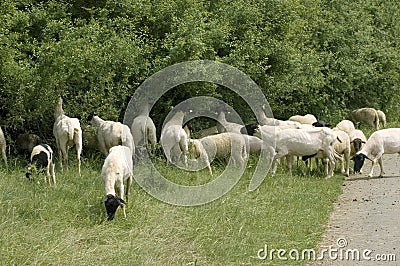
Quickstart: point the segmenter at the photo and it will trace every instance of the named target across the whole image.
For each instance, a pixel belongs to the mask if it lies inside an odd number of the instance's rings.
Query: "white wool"
[[[343,120],[337,124],[336,127],[337,128],[340,130],[341,130],[349,134],[351,131],[355,130],[355,127],[352,121],[348,120]]]
[[[167,160],[167,163],[171,163],[173,158],[174,159],[183,155],[183,160],[185,165],[187,165],[188,141],[188,137],[185,131],[182,127],[184,115],[183,111],[179,111],[165,124],[163,128],[161,133],[160,142],[164,150],[165,155]]]
[[[380,167],[380,175],[381,177],[384,173],[382,162],[382,158],[381,158],[383,154],[391,154],[400,153],[400,128],[390,128],[388,129],[384,129],[376,131],[371,135],[363,147],[361,151],[357,152],[357,154],[364,154],[372,160],[372,165],[371,170],[368,176],[372,178],[374,166],[378,160]]]
[[[128,126],[123,124],[119,122],[110,121],[106,121],[102,119],[96,115],[94,115],[91,120],[91,124],[97,128],[97,133],[98,143],[100,150],[103,154],[107,155],[112,147],[119,145],[122,145],[128,147],[133,155],[135,151],[135,146],[133,138],[130,130]]]
[[[319,153],[330,162],[330,173],[326,165],[326,178],[333,176],[333,166],[335,162],[335,158],[333,145],[336,141],[336,136],[331,129],[325,127],[308,129],[282,129],[269,126],[263,126],[260,128],[263,142],[263,149],[271,148],[275,147],[276,152],[272,169],[272,174],[275,173],[277,165],[277,160],[283,157],[287,157],[289,161],[289,170],[291,174],[291,164],[292,156],[306,156],[318,154]]]
[[[82,132],[78,118],[71,118],[65,115],[62,106],[62,98],[60,97],[56,107],[55,114],[55,122],[53,128],[53,135],[55,136],[61,168],[63,168],[62,161],[63,159],[68,166],[68,152],[69,148],[75,145],[77,155],[78,167],[78,172],[80,176],[80,166],[81,164],[80,157],[82,150]]]
[[[334,128],[333,131],[340,140],[340,143],[339,141],[335,142],[334,147],[334,149],[337,155],[341,155],[337,157],[340,160],[341,164],[341,173],[347,176],[349,176],[350,160],[350,153],[351,149],[350,144],[350,138],[348,134],[346,132],[336,128]]]
[[[311,125],[315,122],[317,122],[317,120],[315,116],[311,114],[307,114],[303,116],[301,115],[296,115],[292,116],[287,120],[291,121],[295,121],[298,122],[302,124],[307,124]]]
[[[3,131],[2,130],[0,126],[0,149],[2,157],[6,166],[9,164],[7,164],[6,149],[6,142]]]
[[[131,127],[131,131],[134,141],[136,147],[142,146],[145,145],[149,145],[153,148],[154,148],[157,142],[156,137],[156,128],[154,123],[152,119],[148,116],[144,115],[140,115],[134,119]]]

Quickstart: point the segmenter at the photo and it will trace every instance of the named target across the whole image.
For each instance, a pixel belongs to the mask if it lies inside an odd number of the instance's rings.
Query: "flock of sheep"
[[[230,158],[234,166],[243,167],[250,154],[267,154],[272,165],[270,171],[274,175],[281,158],[285,158],[291,175],[293,157],[301,158],[306,161],[313,157],[321,159],[325,167],[325,178],[331,178],[338,160],[341,164],[341,172],[349,177],[350,159],[354,159],[354,172],[359,173],[366,158],[372,161],[372,169],[368,176],[372,176],[374,163],[379,162],[381,171],[380,175],[384,174],[381,157],[385,153],[400,153],[400,129],[393,128],[379,130],[380,126],[386,127],[386,118],[384,112],[370,108],[361,108],[350,113],[349,120],[343,120],[331,129],[331,125],[317,119],[314,115],[308,114],[304,116],[296,115],[285,121],[267,117],[264,111],[257,115],[259,122],[244,126],[227,120],[223,111],[219,112],[217,128],[202,131],[213,133],[196,139],[190,138],[191,133],[187,126],[183,126],[185,112],[177,111],[162,128],[160,142],[164,150],[167,163],[182,163],[187,167],[189,160],[200,163],[199,169],[207,168],[210,174],[213,174],[211,164],[214,158]],[[122,208],[125,217],[125,206],[128,199],[130,186],[132,181],[134,162],[140,159],[140,150],[144,147],[154,149],[157,142],[155,125],[146,110],[134,119],[131,127],[118,122],[102,120],[96,113],[87,118],[97,131],[98,150],[106,156],[101,172],[105,190],[104,202],[108,220],[112,220],[118,207]],[[68,168],[68,150],[74,146],[76,151],[78,172],[81,176],[82,130],[78,119],[65,116],[60,96],[55,109],[55,121],[53,129],[60,166],[63,170],[63,163]],[[30,178],[35,168],[45,170],[45,182],[56,184],[54,155],[50,146],[41,142],[40,138],[32,134],[22,134],[16,140],[17,146],[23,146],[30,151],[30,164],[26,176]],[[359,122],[373,127],[377,130],[367,139],[362,131],[354,127]],[[0,148],[3,159],[7,165],[5,137],[0,127]]]

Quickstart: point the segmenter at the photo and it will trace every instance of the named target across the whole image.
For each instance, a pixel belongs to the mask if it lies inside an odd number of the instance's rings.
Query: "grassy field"
[[[0,260],[2,265],[198,265],[255,265],[260,264],[283,265],[302,265],[307,261],[279,261],[275,256],[274,260],[259,260],[256,253],[266,245],[271,249],[304,249],[315,248],[322,234],[334,201],[341,192],[342,176],[336,175],[328,181],[317,175],[305,175],[299,170],[290,178],[285,169],[279,170],[275,177],[268,176],[257,191],[249,192],[247,190],[256,159],[252,157],[245,173],[236,186],[224,196],[208,204],[195,207],[179,207],[166,204],[150,196],[134,182],[131,188],[131,195],[127,210],[127,216],[125,220],[121,212],[117,212],[115,220],[111,222],[105,221],[106,216],[103,203],[104,191],[100,174],[102,159],[83,159],[82,176],[77,175],[76,164],[72,162],[68,171],[62,173],[57,169],[57,187],[45,185],[41,177],[32,182],[24,177],[25,167],[20,160],[10,159],[8,171],[0,164],[0,215],[1,219],[0,232]],[[186,180],[182,183],[195,184],[208,182],[210,178],[206,170],[190,173],[165,165],[163,161],[157,160],[156,165],[167,178],[173,181]],[[223,170],[222,166],[214,165],[215,174]]]

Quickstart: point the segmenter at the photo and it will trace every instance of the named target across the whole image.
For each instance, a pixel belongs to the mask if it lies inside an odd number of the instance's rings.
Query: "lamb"
[[[212,171],[209,158],[208,157],[207,151],[205,150],[203,145],[199,139],[189,139],[188,146],[188,153],[193,155],[193,156],[197,161],[200,157],[200,165],[197,165],[197,169],[200,169],[204,168],[204,164],[208,169],[211,176],[213,175]]]
[[[7,168],[8,164],[7,163],[6,150],[6,142],[3,131],[2,130],[0,126],[0,148],[2,157]]]
[[[188,137],[185,131],[182,127],[184,115],[185,115],[183,111],[178,111],[164,126],[161,133],[160,141],[163,148],[168,163],[172,163],[172,159],[174,159],[182,155],[183,155],[183,160],[185,165],[187,165],[188,141]]]
[[[60,97],[56,106],[54,115],[55,117],[55,122],[53,128],[53,134],[56,140],[56,144],[60,161],[61,168],[63,169],[62,159],[68,167],[68,151],[71,146],[75,145],[77,155],[78,169],[79,177],[81,174],[81,162],[80,157],[82,150],[82,132],[79,120],[76,118],[71,118],[65,115],[64,111],[62,107],[62,98]]]
[[[355,130],[355,127],[352,121],[348,120],[343,120],[337,124],[336,127],[337,128],[340,130],[341,130],[349,134],[350,132]]]
[[[30,156],[33,148],[38,145],[42,142],[40,137],[38,135],[34,134],[24,133],[26,134],[19,134],[17,137],[15,142],[17,151],[22,154],[26,154],[29,156]]]
[[[308,124],[312,125],[313,123],[317,122],[317,120],[315,116],[311,114],[307,114],[303,116],[299,115],[296,115],[292,116],[287,120],[291,121],[295,121],[298,122],[302,124]]]
[[[135,153],[135,146],[133,138],[131,131],[128,126],[123,124],[119,122],[109,121],[105,121],[95,114],[91,114],[88,119],[93,126],[97,128],[97,136],[99,148],[102,153],[107,156],[109,152],[110,148],[118,145],[122,145],[129,148],[133,156]]]
[[[378,115],[380,123],[382,123],[383,127],[386,127],[386,116],[384,112],[380,110],[377,110]]]
[[[45,144],[40,144],[32,148],[32,150],[30,160],[31,164],[28,168],[28,173],[27,171],[26,176],[29,180],[30,179],[33,169],[32,164],[34,164],[37,170],[45,169],[46,173],[44,180],[46,184],[47,182],[47,178],[50,185],[52,179],[53,184],[56,185],[55,168],[55,163],[53,151],[49,145]]]
[[[361,130],[357,129],[353,130],[348,134],[350,138],[351,146],[351,156],[352,156],[359,151],[360,151],[363,145],[364,144],[365,144],[367,140],[364,134]]]
[[[350,139],[349,135],[345,132],[334,127],[333,131],[340,140],[340,143],[339,141],[335,142],[334,147],[334,149],[337,155],[341,155],[340,156],[336,156],[334,157],[339,159],[341,163],[341,173],[348,177],[349,176],[350,160],[350,154],[351,148],[350,143]],[[344,158],[341,157],[343,156]]]
[[[281,129],[269,130],[265,127],[261,127],[261,133],[263,141],[263,149],[267,149],[271,147],[275,147],[275,155],[273,160],[272,175],[275,174],[277,166],[277,160],[283,157],[287,157],[289,170],[291,175],[292,161],[292,156],[305,156],[321,154],[328,162],[325,167],[326,178],[330,178],[333,174],[333,165],[335,164],[334,145],[338,137],[333,133],[331,129],[323,127],[322,128],[302,129]]]
[[[371,135],[365,144],[361,151],[357,152],[355,156],[353,156],[354,164],[354,173],[360,173],[362,167],[363,167],[365,159],[366,158],[372,161],[371,171],[367,177],[372,177],[375,164],[376,164],[377,160],[380,166],[380,172],[379,176],[382,177],[384,173],[382,161],[382,154],[389,154],[400,153],[400,128],[390,128],[376,131]]]
[[[125,219],[126,215],[125,207],[129,197],[129,190],[132,182],[133,170],[133,160],[131,151],[129,147],[119,145],[111,147],[102,167],[101,176],[104,183],[105,192],[106,196],[103,200],[109,221],[114,219],[115,214],[118,207],[121,206]],[[125,196],[126,200],[124,200],[124,192]]]
[[[377,111],[373,108],[360,108],[362,109],[357,109],[351,112],[350,115],[350,120],[354,122],[355,123],[363,123],[370,126],[375,128],[377,131],[380,127],[380,123],[379,118]]]
[[[207,153],[208,158],[209,158],[211,162],[214,158],[231,158],[233,165],[239,167],[243,167],[247,158],[246,141],[242,134],[233,133],[225,132],[227,133],[222,133],[205,137],[200,139],[199,140]]]

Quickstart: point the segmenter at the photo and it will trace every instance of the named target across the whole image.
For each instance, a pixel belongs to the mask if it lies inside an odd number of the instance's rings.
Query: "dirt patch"
[[[333,251],[330,257],[326,250],[324,259],[313,264],[314,265],[400,265],[400,155],[383,155],[383,165],[385,172],[384,177],[380,178],[378,177],[368,178],[367,175],[370,171],[371,163],[369,162],[363,167],[363,174],[359,175],[352,175],[344,181],[343,189],[343,193],[336,202],[328,224],[327,229],[319,246],[319,254],[324,249],[335,249],[338,251]],[[379,175],[379,167],[377,164],[374,169],[374,176]]]

